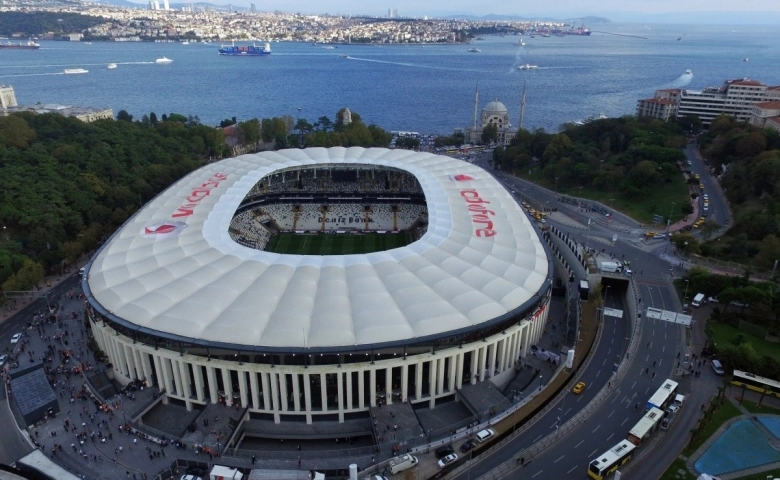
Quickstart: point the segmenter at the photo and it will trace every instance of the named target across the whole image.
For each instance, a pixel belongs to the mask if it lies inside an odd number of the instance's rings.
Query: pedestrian
[[[655,368],[656,367],[656,363],[658,362],[654,361],[652,366]]]
[[[638,403],[636,403],[635,406],[635,410],[639,409],[638,408]]]

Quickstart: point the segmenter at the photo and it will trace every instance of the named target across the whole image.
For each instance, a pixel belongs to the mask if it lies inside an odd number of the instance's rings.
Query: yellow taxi
[[[576,394],[581,394],[583,390],[584,390],[586,386],[585,382],[579,382],[572,388],[572,392]]]
[[[700,190],[702,190],[702,192],[705,188],[704,184],[702,183],[700,183],[699,186]]]

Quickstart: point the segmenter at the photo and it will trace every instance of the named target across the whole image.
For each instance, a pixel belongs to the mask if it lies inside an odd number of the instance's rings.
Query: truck
[[[622,272],[623,265],[617,262],[601,262],[599,266],[600,271],[603,272],[609,273]]]
[[[243,478],[243,474],[236,468],[218,465],[214,465],[211,470],[209,474],[209,480],[240,480]]]
[[[251,470],[247,480],[325,480],[325,475],[318,472],[303,470],[284,470],[262,469],[255,469]]]
[[[697,293],[699,294],[696,294],[691,303],[692,306],[697,307],[701,306],[704,302],[706,296],[702,293]]]
[[[392,474],[396,474],[407,469],[414,467],[418,463],[418,459],[416,457],[409,454],[405,454],[394,458],[390,460],[389,464],[390,468]]]

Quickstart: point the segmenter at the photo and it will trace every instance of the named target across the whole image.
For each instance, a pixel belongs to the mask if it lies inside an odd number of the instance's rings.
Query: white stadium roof
[[[189,174],[148,203],[112,236],[93,260],[85,284],[99,311],[129,328],[143,332],[210,345],[248,346],[247,350],[305,349],[332,350],[403,343],[486,326],[496,318],[533,306],[551,274],[547,254],[531,222],[504,187],[480,167],[444,156],[401,150],[334,147],[286,150],[245,155],[216,162]],[[250,189],[268,174],[281,169],[327,164],[362,164],[392,167],[410,172],[420,181],[427,202],[429,226],[422,238],[405,247],[375,253],[340,256],[282,255],[241,246],[227,234],[231,219]]]

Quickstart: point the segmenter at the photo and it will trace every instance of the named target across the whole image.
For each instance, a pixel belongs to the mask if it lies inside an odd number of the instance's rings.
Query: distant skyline
[[[548,0],[544,2],[526,0],[494,3],[487,6],[471,0],[456,0],[425,2],[421,3],[415,0],[389,0],[368,3],[356,0],[330,0],[323,2],[312,2],[308,0],[202,0],[207,3],[249,8],[253,3],[258,11],[280,11],[292,13],[362,15],[385,16],[391,8],[401,17],[483,16],[490,15],[535,18],[572,19],[590,16],[603,17],[613,21],[648,23],[727,24],[773,24],[780,21],[780,0],[688,0],[684,2],[677,0],[603,0],[596,2],[589,0]],[[170,3],[191,3],[188,1],[174,0]],[[135,3],[146,4],[144,0],[130,0]]]

